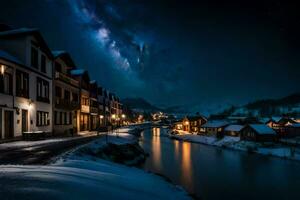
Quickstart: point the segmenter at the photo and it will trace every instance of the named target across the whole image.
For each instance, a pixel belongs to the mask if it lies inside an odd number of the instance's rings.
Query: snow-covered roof
[[[229,124],[227,123],[229,122],[223,121],[210,121],[208,122],[201,127],[208,128],[214,128],[223,127]]]
[[[19,59],[6,52],[7,51],[0,50],[0,58],[2,58],[9,61],[22,65],[24,65]]]
[[[71,70],[70,74],[71,72],[71,75],[82,75],[87,71],[83,69],[74,69],[76,70]]]
[[[266,123],[271,119],[269,118],[261,118],[258,120],[262,123]]]
[[[283,118],[281,117],[271,117],[272,120],[277,123]]]
[[[291,127],[296,128],[300,128],[300,123],[297,123],[289,125]]]
[[[91,79],[90,84],[95,84],[96,82],[96,80],[92,80]]]
[[[253,129],[259,134],[267,134],[276,135],[276,133],[273,129],[268,126],[264,124],[250,124],[249,126]]]
[[[230,125],[226,127],[225,130],[226,131],[234,131],[238,132],[245,126],[239,125]]]
[[[31,33],[37,31],[38,31],[38,29],[32,28],[18,28],[20,29],[15,29],[6,31],[0,32],[0,36],[11,35],[20,34],[27,33]]]
[[[53,54],[55,58],[60,56],[61,55],[66,53],[66,51],[61,50],[59,51],[52,51],[52,55]]]

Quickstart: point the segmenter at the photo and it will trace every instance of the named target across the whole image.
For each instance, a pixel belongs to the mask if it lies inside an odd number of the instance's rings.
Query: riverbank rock
[[[81,148],[81,153],[87,154],[91,156],[107,160],[118,163],[123,164],[130,166],[135,166],[140,164],[144,162],[147,156],[147,153],[137,144],[139,143],[125,144],[118,144],[108,143],[107,145],[103,146],[96,150],[94,148],[93,150],[87,147],[82,149]]]

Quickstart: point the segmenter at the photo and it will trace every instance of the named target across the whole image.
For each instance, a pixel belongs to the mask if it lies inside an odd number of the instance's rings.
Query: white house
[[[53,56],[51,52],[39,31],[35,29],[20,28],[22,29],[9,30],[0,32],[0,45],[1,55],[0,59],[1,79],[1,88],[3,88],[0,95],[0,138],[10,138],[22,135],[22,132],[35,131],[52,132],[52,126],[51,122],[52,114],[52,78]]]

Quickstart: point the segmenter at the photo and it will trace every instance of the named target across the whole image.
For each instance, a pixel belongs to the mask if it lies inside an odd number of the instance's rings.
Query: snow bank
[[[165,181],[160,177],[146,172],[142,170],[121,165],[97,158],[87,154],[86,155],[79,150],[84,147],[88,147],[92,149],[98,148],[106,144],[106,136],[103,137],[83,146],[77,148],[65,154],[56,160],[56,162],[48,166],[21,166],[8,165],[0,166],[0,190],[1,198],[13,199],[40,199],[126,199],[191,199],[182,189],[171,184]],[[136,138],[130,134],[124,133],[119,133],[118,136],[115,134],[109,134],[107,138],[108,141],[115,144],[124,144],[136,142]]]
[[[241,141],[239,137],[235,137],[227,136],[221,139],[217,139],[216,137],[212,136],[207,136],[188,134],[181,134],[177,135],[171,135],[170,137],[175,139],[192,142],[205,144],[214,146],[223,147],[230,149],[243,151],[265,155],[278,157],[288,159],[295,160],[299,160],[300,162],[300,149],[298,148],[293,147],[285,145],[276,144],[266,145],[263,144],[250,141]]]

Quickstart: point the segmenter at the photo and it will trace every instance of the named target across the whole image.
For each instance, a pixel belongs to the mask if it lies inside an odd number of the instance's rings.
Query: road
[[[28,165],[45,164],[50,163],[51,159],[77,146],[87,143],[100,136],[92,135],[86,136],[81,136],[70,138],[64,138],[50,139],[38,141],[21,141],[8,143],[0,144],[0,164],[17,164]]]

